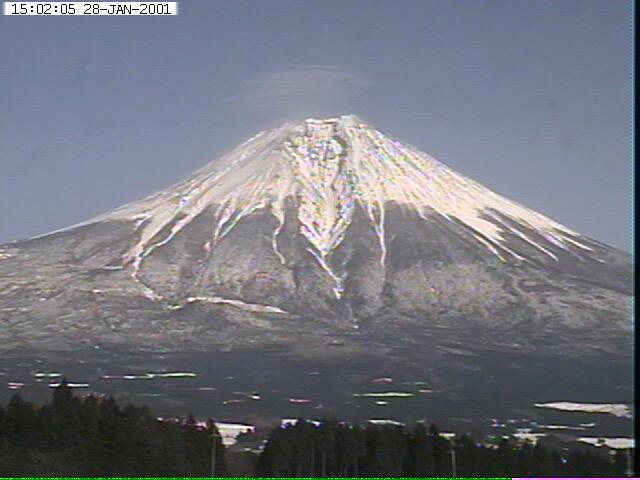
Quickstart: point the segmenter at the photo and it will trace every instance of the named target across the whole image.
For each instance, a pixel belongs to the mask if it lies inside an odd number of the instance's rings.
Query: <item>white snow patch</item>
[[[289,418],[285,418],[281,420],[280,427],[282,428],[295,426],[300,420],[301,419]],[[313,420],[304,420],[308,423],[309,423],[314,426],[317,427],[321,426],[322,422],[321,421]]]
[[[118,379],[129,380],[149,380],[157,378],[193,378],[197,376],[197,374],[193,372],[148,372],[141,374],[126,374],[122,375],[106,374],[101,376],[101,379],[108,380]]]
[[[61,377],[61,373],[55,372],[39,372],[39,371],[33,373],[33,377],[38,379],[47,378],[56,378]]]
[[[548,435],[544,433],[519,432],[512,434],[512,438],[513,437],[520,441],[528,441],[535,445],[537,444],[539,439]]]
[[[546,408],[567,411],[578,412],[601,413],[608,413],[618,417],[631,418],[630,408],[624,404],[608,404],[586,403],[562,402],[551,402],[549,403],[535,403],[534,406],[540,408]]]
[[[413,397],[415,394],[408,392],[371,392],[367,393],[362,393],[360,394],[356,393],[352,395],[355,397],[361,397],[384,398],[406,398]]]
[[[598,447],[603,446],[613,449],[633,449],[635,445],[634,439],[630,438],[622,438],[600,437],[581,437],[577,439],[578,442],[587,443]]]
[[[70,382],[66,385],[70,388],[87,388],[91,385],[88,383],[74,383]],[[60,382],[52,382],[48,384],[48,387],[53,388],[57,388],[61,386],[63,384]]]
[[[193,372],[159,372],[157,373],[150,373],[146,374],[153,377],[164,378],[192,378],[197,376],[197,374]]]
[[[131,276],[142,288],[142,292],[145,297],[150,300],[156,302],[162,301],[165,299],[160,295],[158,294],[151,288],[139,281],[137,277],[137,271]]]
[[[237,441],[237,437],[241,434],[248,433],[255,433],[255,427],[251,425],[236,423],[214,422],[222,438],[223,445],[228,446],[234,445]]]
[[[154,376],[149,374],[145,374],[141,375],[124,375],[122,378],[126,380],[150,380],[154,378]]]
[[[393,383],[393,378],[391,377],[379,377],[381,378],[376,378],[372,380],[372,383],[381,384],[386,384]]]
[[[366,422],[376,425],[391,426],[397,426],[401,427],[404,426],[404,423],[396,421],[397,420],[387,419],[370,419]]]
[[[185,302],[189,303],[200,302],[216,304],[227,304],[246,310],[254,312],[285,314],[289,313],[277,307],[267,305],[250,303],[232,299],[227,299],[220,297],[196,296],[198,297],[188,297]],[[182,308],[182,306],[173,307],[175,308]]]
[[[578,426],[558,425],[540,425],[539,428],[551,430],[568,430],[581,431],[586,430],[586,427],[582,426]]]

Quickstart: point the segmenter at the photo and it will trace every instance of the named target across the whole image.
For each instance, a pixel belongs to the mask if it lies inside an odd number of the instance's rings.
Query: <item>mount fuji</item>
[[[631,263],[629,255],[578,233],[488,189],[411,146],[391,138],[352,115],[285,125],[258,133],[226,155],[165,190],[69,228],[0,246],[0,370],[29,377],[35,369],[63,369],[103,390],[99,380],[106,370],[192,369],[213,385],[215,402],[225,402],[237,386],[224,387],[225,378],[246,378],[245,389],[274,391],[273,402],[249,402],[234,408],[275,412],[280,408],[316,408],[328,413],[370,416],[383,407],[393,411],[393,403],[356,397],[377,376],[407,385],[427,385],[431,411],[437,411],[436,401],[486,403],[488,413],[499,397],[507,408],[530,408],[535,401],[580,400],[629,402],[631,392]],[[171,401],[196,405],[194,389],[206,387],[193,385]],[[301,402],[277,403],[294,394],[309,401]]]

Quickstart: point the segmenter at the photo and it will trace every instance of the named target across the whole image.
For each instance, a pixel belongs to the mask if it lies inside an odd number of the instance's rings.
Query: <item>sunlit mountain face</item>
[[[61,369],[90,390],[113,391],[175,410],[211,410],[227,417],[296,415],[400,418],[459,417],[475,422],[516,412],[533,417],[548,414],[533,403],[564,401],[625,404],[631,400],[631,264],[629,255],[573,231],[543,215],[499,195],[414,148],[387,136],[353,115],[287,124],[258,134],[174,186],[90,220],[56,232],[0,246],[0,373],[28,396],[46,390],[46,377],[33,375]],[[193,376],[157,376],[185,371]],[[626,422],[614,416],[606,422]],[[367,393],[407,394],[376,396]]]

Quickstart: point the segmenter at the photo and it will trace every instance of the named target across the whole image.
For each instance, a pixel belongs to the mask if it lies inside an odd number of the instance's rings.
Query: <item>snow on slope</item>
[[[631,418],[631,413],[629,407],[624,404],[603,404],[587,403],[565,402],[553,402],[549,403],[535,403],[534,406],[540,408],[544,408],[575,412],[604,413],[608,413],[618,417]]]
[[[587,443],[599,447],[604,446],[611,449],[631,449],[635,448],[635,443],[634,439],[630,438],[591,437],[581,437],[577,439],[578,442]]]
[[[555,254],[491,213],[495,211],[532,229],[560,248],[576,247],[592,250],[572,238],[576,233],[548,218],[507,199],[450,169],[426,154],[390,138],[351,115],[320,120],[310,119],[299,125],[286,124],[272,130],[260,132],[220,159],[205,166],[188,179],[164,191],[124,206],[84,224],[113,220],[134,221],[140,236],[122,260],[133,267],[132,275],[135,279],[143,260],[157,248],[169,242],[186,226],[207,208],[216,211],[210,238],[202,247],[208,252],[241,220],[259,209],[268,208],[280,224],[273,233],[273,250],[284,264],[285,259],[278,250],[277,238],[284,223],[286,199],[295,199],[302,233],[311,244],[310,250],[319,264],[335,282],[334,293],[338,298],[342,295],[344,279],[331,268],[327,258],[343,240],[351,222],[356,202],[364,208],[379,239],[381,250],[380,262],[384,265],[387,247],[385,237],[385,203],[394,202],[413,208],[424,219],[433,211],[450,220],[455,219],[471,227],[478,242],[505,261],[497,246],[519,260],[523,257],[505,247],[502,234],[508,230],[555,260]],[[170,226],[169,232],[159,239],[158,234]]]

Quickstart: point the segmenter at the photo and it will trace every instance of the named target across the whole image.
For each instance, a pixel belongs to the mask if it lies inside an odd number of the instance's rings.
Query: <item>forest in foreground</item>
[[[397,426],[367,424],[363,426],[330,420],[318,424],[300,420],[295,425],[271,428],[259,448],[225,448],[213,421],[199,422],[191,415],[177,421],[161,421],[147,406],[120,405],[111,396],[76,396],[63,381],[53,392],[50,404],[37,406],[25,401],[16,393],[5,406],[0,406],[0,476],[210,476],[213,466],[216,476],[294,477],[447,477],[453,476],[468,477],[623,477],[627,466],[627,456],[623,451],[611,456],[583,449],[562,452],[531,444],[518,445],[506,440],[494,445],[479,443],[469,436],[449,440],[440,435],[437,426],[418,423],[412,430]],[[256,443],[252,438],[240,438],[238,445]]]

